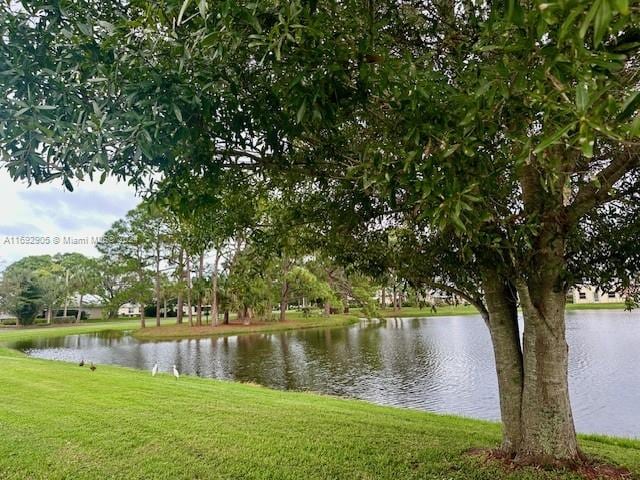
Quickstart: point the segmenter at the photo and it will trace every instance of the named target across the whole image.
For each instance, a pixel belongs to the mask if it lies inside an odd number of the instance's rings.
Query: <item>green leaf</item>
[[[306,103],[307,105],[306,99],[305,99],[299,108],[297,112],[296,119],[296,123],[300,124],[304,117],[306,110]]]
[[[506,19],[508,23],[513,23],[520,26],[524,23],[524,13],[522,8],[520,4],[520,0],[509,0],[508,5]]]
[[[208,8],[208,4],[207,0],[200,0],[199,4],[198,5],[199,12],[202,18],[206,18],[206,16]]]
[[[190,1],[191,0],[185,0],[182,5],[178,15],[177,22],[178,25],[180,25],[182,21],[182,19],[189,5]]]
[[[563,136],[568,132],[575,126],[577,122],[573,122],[550,135],[550,136],[543,138],[536,148],[534,150],[534,154],[540,153],[550,146],[554,144]]]
[[[593,38],[595,48],[598,47],[605,35],[607,31],[612,17],[612,12],[608,0],[600,1],[601,4],[595,16]]]
[[[446,158],[450,156],[454,153],[460,148],[460,144],[454,144],[454,145],[446,149],[443,155],[443,158]]]
[[[586,110],[589,102],[588,85],[586,82],[582,81],[577,84],[576,90],[576,105],[579,113],[584,113]]]
[[[179,122],[183,123],[183,117],[181,111],[178,106],[174,105],[173,106],[174,113]]]
[[[600,7],[603,0],[596,0],[592,5],[590,9],[587,13],[580,28],[579,33],[579,37],[584,40],[585,35],[595,16]]]
[[[592,158],[593,156],[594,139],[592,137],[588,136],[581,136],[580,139],[580,144],[583,154],[586,158]]]
[[[84,35],[92,37],[93,35],[92,27],[89,25],[84,23],[78,22],[77,25],[79,29]]]
[[[63,181],[65,187],[71,192],[73,192],[74,189],[73,186],[69,180],[68,177],[65,177]]]
[[[628,15],[630,13],[628,0],[613,0],[613,2],[617,11],[624,15]]]
[[[632,115],[635,111],[640,101],[640,91],[634,91],[628,96],[623,105],[620,113],[618,116],[618,120],[622,120]]]

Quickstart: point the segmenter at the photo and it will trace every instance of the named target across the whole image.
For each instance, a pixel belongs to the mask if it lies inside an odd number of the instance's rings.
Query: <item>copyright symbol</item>
[[[53,237],[53,243],[55,244],[59,244],[60,242],[60,238],[56,236],[57,237]]]

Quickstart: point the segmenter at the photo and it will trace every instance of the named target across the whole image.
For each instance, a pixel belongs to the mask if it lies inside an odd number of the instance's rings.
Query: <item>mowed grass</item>
[[[89,333],[93,333],[107,330],[120,331],[133,331],[140,327],[140,319],[118,319],[108,321],[74,324],[70,325],[18,328],[8,327],[0,328],[0,345],[17,341],[28,340],[36,338],[58,337],[62,336]],[[169,318],[165,321],[163,318],[162,324],[168,324],[175,323],[175,318]],[[155,324],[155,318],[151,319],[146,319],[147,325]]]
[[[507,471],[494,462],[486,464],[464,453],[470,448],[496,446],[500,440],[499,424],[372,405],[361,401],[339,399],[307,393],[280,392],[257,386],[190,377],[177,380],[165,373],[153,378],[146,372],[100,365],[95,372],[72,364],[28,358],[7,349],[0,349],[0,478],[5,479],[389,479],[521,479],[575,479],[575,474],[530,470]],[[580,440],[586,452],[640,473],[640,442],[591,436]]]

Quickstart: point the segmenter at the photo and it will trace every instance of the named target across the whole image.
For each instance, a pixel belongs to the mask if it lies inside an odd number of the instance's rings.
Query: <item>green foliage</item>
[[[24,267],[27,262],[22,262],[17,266],[14,264],[3,273],[0,285],[0,307],[5,311],[15,316],[21,325],[28,325],[32,324],[37,314],[39,314],[43,305],[43,294],[40,283],[32,271]]]

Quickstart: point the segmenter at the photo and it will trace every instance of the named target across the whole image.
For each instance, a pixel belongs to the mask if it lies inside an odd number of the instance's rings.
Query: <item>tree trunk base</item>
[[[476,448],[466,451],[468,455],[480,458],[483,464],[491,462],[501,462],[506,470],[510,471],[530,467],[547,470],[555,470],[560,474],[575,473],[589,480],[599,479],[604,480],[630,480],[634,478],[632,472],[625,468],[590,459],[580,451],[575,459],[565,460],[560,460],[547,456],[518,455],[501,449]]]

